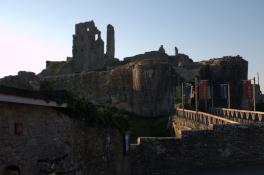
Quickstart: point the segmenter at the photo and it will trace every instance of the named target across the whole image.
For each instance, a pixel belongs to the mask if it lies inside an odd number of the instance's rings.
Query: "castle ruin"
[[[46,66],[46,72],[43,74],[47,75],[62,74],[76,73],[84,71],[98,70],[103,68],[108,65],[118,61],[115,57],[115,34],[114,27],[110,23],[107,27],[107,41],[106,54],[104,51],[104,42],[101,36],[101,32],[95,25],[94,21],[87,21],[89,22],[79,23],[75,25],[75,33],[73,36],[72,57],[68,57],[66,61],[52,62],[54,61],[47,61]],[[54,67],[58,68],[56,72],[52,72],[52,68]]]
[[[178,48],[175,46],[175,54],[171,55],[167,54],[165,49],[162,44],[159,49],[130,57],[123,58],[123,61],[119,61],[115,56],[115,31],[112,25],[107,25],[106,52],[104,48],[104,42],[101,36],[101,32],[96,26],[93,20],[88,22],[80,23],[75,25],[75,33],[73,37],[72,57],[68,57],[66,61],[46,61],[46,69],[41,72],[38,76],[41,82],[49,81],[49,89],[59,90],[63,89],[71,92],[76,95],[83,97],[96,104],[106,106],[111,106],[130,111],[145,116],[151,116],[168,115],[173,108],[175,98],[180,98],[177,92],[179,88],[179,79],[188,82],[194,81],[195,77],[208,80],[216,85],[227,82],[231,82],[231,89],[232,97],[231,101],[232,107],[240,108],[242,104],[242,80],[248,79],[248,62],[239,56],[230,56],[221,58],[211,59],[207,61],[194,62],[189,56],[179,52]],[[226,101],[221,100],[220,95],[215,93],[214,104],[221,106],[226,104]],[[17,84],[21,89],[21,84],[28,88],[32,84],[22,83],[29,78],[17,78]],[[15,84],[12,77],[0,80],[4,84]],[[215,92],[219,92],[216,88]],[[47,85],[43,87],[47,88]]]
[[[101,37],[101,32],[98,30],[93,21],[89,22],[81,23],[75,25],[75,33],[73,36],[73,46],[72,50],[73,60],[72,58],[73,64],[73,68],[74,72],[79,72],[83,70],[88,70],[96,68],[100,68],[103,63],[104,59],[104,42]]]
[[[107,27],[107,49],[106,54],[108,58],[114,58],[115,56],[115,33],[114,28],[113,26],[109,24]]]

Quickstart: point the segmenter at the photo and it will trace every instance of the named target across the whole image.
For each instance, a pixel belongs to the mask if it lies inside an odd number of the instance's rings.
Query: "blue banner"
[[[228,84],[220,84],[220,93],[221,99],[227,99],[228,97]]]
[[[187,82],[185,89],[185,97],[187,98],[191,98],[191,84],[188,84]]]

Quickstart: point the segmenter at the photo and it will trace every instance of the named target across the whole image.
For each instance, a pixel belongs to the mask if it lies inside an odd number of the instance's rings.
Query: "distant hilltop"
[[[248,62],[240,56],[227,56],[220,58],[209,59],[208,61],[195,62],[188,56],[179,52],[176,46],[174,55],[168,55],[162,45],[157,51],[151,51],[131,57],[124,58],[122,62],[115,57],[115,31],[113,26],[109,24],[107,27],[107,40],[106,53],[104,50],[104,42],[101,37],[101,31],[98,30],[93,21],[75,24],[75,33],[73,37],[72,57],[68,57],[65,61],[46,61],[46,68],[38,76],[33,73],[20,72],[18,76],[9,76],[0,80],[0,85],[8,86],[27,89],[41,90],[66,90],[85,98],[96,104],[107,106],[112,106],[128,110],[144,116],[156,116],[169,114],[173,108],[175,100],[179,95],[177,89],[179,80],[193,81],[195,77],[202,79],[206,79],[215,83],[227,82],[231,82],[231,89],[233,96],[231,103],[238,107],[242,105],[242,89],[240,82],[248,78]]]

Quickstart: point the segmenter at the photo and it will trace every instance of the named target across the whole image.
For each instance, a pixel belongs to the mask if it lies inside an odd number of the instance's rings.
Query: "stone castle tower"
[[[109,63],[109,59],[113,59],[115,55],[115,47],[114,28],[110,23],[107,27],[107,50],[105,55],[104,52],[104,42],[101,37],[101,32],[98,30],[93,21],[88,21],[90,22],[80,23],[75,25],[75,34],[73,35],[73,39],[72,56],[73,54],[72,63],[72,67],[74,72],[78,72],[86,70],[94,70],[103,68],[108,61]]]
[[[114,28],[113,26],[109,24],[107,27],[107,49],[106,54],[108,58],[114,58],[115,56],[115,33]]]

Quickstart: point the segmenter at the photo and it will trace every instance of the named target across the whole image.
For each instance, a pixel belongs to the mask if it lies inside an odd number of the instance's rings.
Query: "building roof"
[[[34,91],[14,88],[12,87],[0,86],[0,102],[8,102],[15,103],[28,104],[45,106],[58,107],[67,107],[67,103],[71,94],[68,92],[64,90],[54,91]]]

